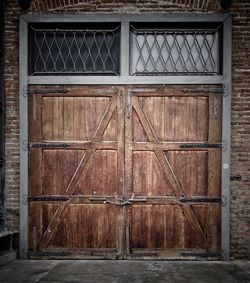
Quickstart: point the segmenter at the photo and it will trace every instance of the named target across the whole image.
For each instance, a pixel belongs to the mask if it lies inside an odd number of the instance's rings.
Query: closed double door
[[[219,256],[220,246],[220,208],[221,120],[221,94],[208,86],[191,87],[177,86],[31,86],[29,93],[29,191],[28,199],[29,211],[29,257],[86,258],[112,258],[116,259],[131,258],[190,258]]]

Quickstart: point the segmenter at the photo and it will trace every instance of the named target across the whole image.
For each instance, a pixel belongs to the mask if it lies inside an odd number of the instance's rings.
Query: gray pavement
[[[51,282],[55,283],[64,282],[72,283],[79,282],[89,282],[128,283],[132,282],[139,283],[164,282],[184,282],[211,283],[224,282],[229,283],[234,282],[241,283],[250,282],[250,261],[215,262],[161,261],[124,261],[82,260],[16,260],[0,267],[0,283],[39,282],[44,283]]]

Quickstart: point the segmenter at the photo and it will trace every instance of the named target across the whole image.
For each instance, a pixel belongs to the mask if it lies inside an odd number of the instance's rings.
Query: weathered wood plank
[[[77,187],[80,181],[80,178],[83,178],[87,171],[88,167],[93,159],[95,152],[94,148],[86,151],[83,157],[82,157],[76,170],[65,190],[65,194],[73,194]],[[69,204],[69,202],[64,202],[66,203],[61,204],[54,215],[49,224],[43,236],[43,246],[47,245],[55,233],[58,226],[61,220],[65,216],[65,211]],[[111,118],[116,107],[116,99],[117,98],[113,97],[110,102],[92,138],[92,140],[96,141],[100,141],[103,134]]]
[[[208,136],[208,140],[213,142],[214,141],[216,142],[221,141],[221,96],[219,95],[214,94],[209,97],[209,121]]]
[[[158,150],[154,150],[155,154],[160,163],[163,170],[174,192],[177,196],[185,195],[185,191],[184,191],[175,175],[171,166],[163,151]],[[142,109],[139,101],[137,97],[133,97],[133,106],[135,109],[148,137],[149,141],[156,141],[158,140],[156,135],[147,117],[144,113]],[[197,231],[201,234],[204,239],[206,243],[206,249],[207,247],[207,240],[202,228],[200,225],[191,208],[189,205],[180,205],[184,214],[188,221],[193,231]]]
[[[42,139],[45,140],[52,140],[53,134],[52,136],[53,124],[53,114],[52,105],[52,101],[50,98],[44,97],[42,101]]]
[[[63,129],[64,137],[63,137],[65,141],[69,140],[73,140],[73,128],[74,130],[73,123],[73,115],[74,111],[73,106],[73,98],[71,97],[66,97],[64,98],[63,99],[63,110],[64,108],[63,115]]]
[[[28,168],[29,172],[28,189],[28,195],[42,195],[42,181],[43,175],[42,156],[42,150],[40,149],[33,149],[32,152],[32,154],[29,154],[29,161]]]
[[[53,125],[53,140],[64,140],[64,102],[63,98],[59,97],[54,97],[50,99],[52,100],[52,101]]]
[[[42,138],[42,115],[41,111],[42,103],[42,99],[40,95],[38,96],[36,96],[32,95],[28,97],[28,116],[29,122],[28,133],[29,139],[30,141],[35,140],[41,140]]]

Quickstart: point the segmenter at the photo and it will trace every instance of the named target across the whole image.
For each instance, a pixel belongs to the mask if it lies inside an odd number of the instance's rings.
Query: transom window
[[[157,23],[130,23],[129,32],[126,39],[129,43],[129,54],[127,59],[129,63],[129,76],[155,76],[178,75],[222,75],[221,64],[222,53],[221,38],[221,27],[213,23],[207,24],[191,25],[187,23],[177,24]],[[29,25],[29,76],[46,75],[73,75],[120,76],[121,72],[121,59],[122,55],[121,48],[121,37],[124,36],[121,32],[121,23],[96,23],[46,24],[37,23]]]
[[[211,74],[220,75],[220,28],[208,28],[186,27],[163,27],[159,26],[153,27],[135,24],[131,26],[131,33],[130,37],[132,50],[130,59],[131,75],[162,75],[185,74]]]
[[[30,25],[30,66],[29,71],[30,75],[37,75],[41,74],[45,75],[56,74],[83,74],[87,75],[92,74],[101,75],[119,75],[120,28],[120,24],[106,25],[98,25],[90,24],[86,26],[72,24],[70,27],[61,25],[54,25],[51,27],[42,27],[38,25]]]

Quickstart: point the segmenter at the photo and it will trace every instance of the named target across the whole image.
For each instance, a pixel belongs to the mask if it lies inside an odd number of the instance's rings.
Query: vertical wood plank
[[[63,140],[64,134],[63,136],[64,130],[64,125],[63,114],[64,110],[63,108],[64,106],[62,97],[53,97],[52,99],[53,107],[52,105],[53,117],[53,140]]]
[[[149,236],[150,232],[149,221],[149,206],[143,205],[133,205],[132,212],[132,228],[131,226],[132,231],[132,235],[131,244],[132,248],[138,249],[139,248],[148,248],[149,244]]]
[[[28,167],[29,173],[28,188],[28,192],[29,196],[42,195],[42,177],[43,179],[42,170],[42,151],[43,150],[34,148],[35,149],[32,149],[30,154],[29,155],[29,162]]]
[[[53,111],[52,102],[52,98],[48,97],[43,97],[42,100],[42,136],[43,140],[51,140],[53,136],[52,133],[53,129],[52,127]]]
[[[73,128],[74,130],[73,123],[74,119],[73,118],[74,109],[73,108],[73,98],[71,97],[65,97],[63,98],[64,108],[64,115],[63,119],[64,125],[64,140],[66,141],[73,140]]]
[[[208,196],[219,196],[221,195],[220,191],[221,183],[220,177],[221,173],[221,150],[219,149],[210,149],[212,150],[208,150],[208,193],[207,191]]]
[[[133,109],[132,116],[132,140],[138,142],[148,141],[146,134],[143,128],[136,112]]]
[[[176,110],[174,120],[174,141],[182,141],[186,140],[185,135],[186,135],[186,131],[183,131],[185,123],[183,124],[184,121],[183,117],[185,113],[186,108],[184,102],[181,98],[177,97],[173,99],[175,100],[174,101]]]
[[[106,130],[105,131],[102,138],[103,141],[114,141],[116,140],[117,130],[117,115],[116,110],[113,114],[109,123]]]
[[[28,120],[29,125],[28,130],[29,141],[37,141],[42,139],[42,114],[41,110],[42,106],[42,99],[41,95],[30,95],[28,98]]]
[[[187,112],[186,110],[187,115],[186,119],[187,123],[187,141],[191,141],[196,142],[197,140],[197,123],[198,119],[197,114],[197,98],[193,97],[188,97],[187,100]]]
[[[165,248],[169,249],[174,247],[174,224],[175,226],[174,219],[174,206],[168,205],[166,205],[165,208],[166,213],[165,224]]]
[[[104,114],[109,102],[110,102],[110,98],[104,97],[96,97],[95,100],[95,129],[96,129],[102,118]]]
[[[165,221],[165,209],[164,205],[155,205],[150,207],[149,215],[150,221],[150,226],[149,231],[150,235],[150,239],[148,248],[159,249],[164,249],[165,240],[164,237]]]
[[[208,190],[208,155],[207,151],[200,151],[202,152],[198,152],[196,156],[196,165],[197,163],[196,172],[196,195],[205,196],[207,196]]]
[[[82,104],[83,102],[84,101],[82,97],[74,97],[73,100],[73,111],[74,109],[73,118],[73,140],[75,141],[79,141],[84,140],[82,136],[82,128],[84,120],[82,117],[82,116],[84,112],[84,108]]]
[[[107,152],[106,159],[106,166],[107,170],[106,177],[106,186],[104,189],[104,193],[107,195],[114,195],[114,193],[116,193],[118,194],[119,187],[118,186],[118,182],[117,177],[118,179],[117,172],[117,153],[114,151],[108,150],[110,151],[105,151]]]
[[[221,140],[221,97],[218,95],[214,94],[209,96],[209,119],[208,138],[209,142],[220,142]]]
[[[166,115],[164,107],[164,97],[154,97],[153,104],[153,118],[154,128],[159,140],[164,141],[164,134],[165,124],[164,126],[165,119],[164,119]]]
[[[57,160],[58,154],[57,150],[43,150],[43,187],[42,194],[47,195],[56,195],[57,189],[58,184],[57,183],[56,172],[57,174]]]
[[[167,97],[166,96],[164,105],[165,111],[164,119],[165,131],[165,141],[175,141],[175,131],[174,133],[175,126],[176,108],[175,98],[173,97]]]
[[[197,99],[197,117],[199,117],[199,119],[197,121],[197,141],[208,141],[208,121],[209,117],[208,102],[208,98],[206,97],[201,97]]]
[[[125,166],[124,168],[125,172],[124,187],[124,191],[123,193],[126,198],[130,198],[132,196],[133,190],[132,186],[133,170],[133,165],[132,144],[132,122],[133,120],[132,115],[134,115],[134,112],[132,112],[132,96],[131,92],[127,89],[125,89],[124,97],[125,109],[124,115],[125,117],[124,123],[125,129],[125,137],[124,135],[125,141]]]
[[[86,140],[91,140],[92,137],[96,128],[93,122],[94,119],[95,121],[95,114],[94,116],[95,110],[95,100],[91,97],[85,97],[84,100],[85,107],[84,110],[84,129]]]

